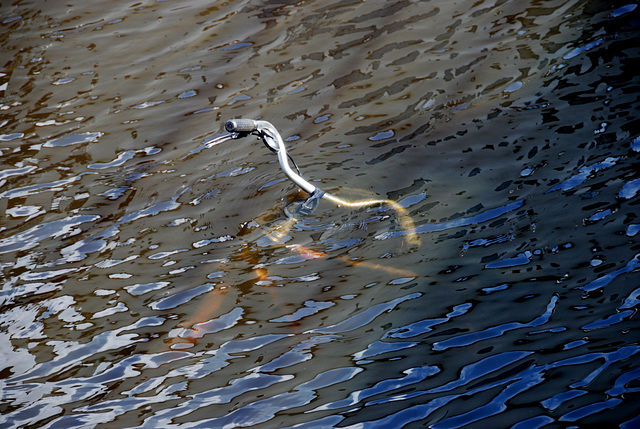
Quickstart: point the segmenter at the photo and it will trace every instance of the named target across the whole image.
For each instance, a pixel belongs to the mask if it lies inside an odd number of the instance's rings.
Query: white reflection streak
[[[63,354],[51,360],[43,362],[37,365],[30,371],[12,379],[12,383],[22,382],[32,378],[48,376],[54,374],[61,373],[67,369],[75,365],[81,364],[86,357],[106,351],[120,349],[135,343],[147,341],[146,339],[142,338],[135,332],[144,327],[153,326],[161,326],[164,322],[163,318],[153,316],[140,319],[135,324],[112,331],[108,331],[95,336],[91,341],[85,344],[69,344]],[[126,333],[128,330],[133,332]]]
[[[558,296],[553,296],[542,315],[527,323],[517,322],[511,322],[491,327],[484,330],[467,334],[456,336],[433,344],[433,349],[439,351],[445,350],[449,348],[461,347],[476,343],[488,339],[498,337],[507,332],[518,329],[532,327],[536,327],[548,323],[559,300]]]
[[[81,231],[73,228],[83,223],[92,222],[100,218],[98,215],[77,215],[71,217],[37,225],[27,230],[10,237],[4,239],[0,239],[0,254],[22,250],[27,250],[37,246],[43,240],[49,238],[55,238],[65,234],[75,235]]]
[[[355,315],[334,325],[323,328],[315,329],[305,332],[308,333],[318,333],[327,334],[342,333],[351,331],[367,325],[380,315],[391,311],[398,305],[403,302],[417,298],[423,295],[422,293],[414,293],[398,298],[393,300],[374,305]]]
[[[93,174],[98,174],[93,172],[84,172],[70,178],[42,184],[31,185],[6,191],[0,194],[0,198],[6,198],[10,199],[13,198],[24,197],[48,191],[58,191],[63,190],[64,187],[69,184],[80,180],[84,175]]]
[[[431,223],[420,225],[415,227],[414,234],[419,234],[435,232],[482,223],[491,220],[518,209],[525,204],[525,200],[517,200],[507,205],[487,210],[477,215],[465,218],[460,218],[452,221],[441,223]],[[403,231],[394,231],[388,232],[375,236],[375,240],[382,240],[399,236],[408,235],[407,231],[401,230]]]

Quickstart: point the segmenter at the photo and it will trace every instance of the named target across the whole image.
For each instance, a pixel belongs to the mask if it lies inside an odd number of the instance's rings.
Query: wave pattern
[[[417,427],[637,427],[640,365],[636,312],[640,303],[638,230],[640,127],[637,114],[639,12],[636,2],[570,0],[441,2],[400,0],[244,1],[224,3],[176,1],[64,5],[11,5],[0,10],[4,62],[0,69],[0,280],[0,426],[16,428]],[[281,173],[272,154],[252,139],[236,139],[219,131],[224,120],[236,117],[264,118],[278,126],[305,178],[344,198],[392,199],[414,220],[421,245],[407,246],[401,220],[387,206],[351,209],[322,202],[307,216],[291,222],[284,211],[306,198]]]

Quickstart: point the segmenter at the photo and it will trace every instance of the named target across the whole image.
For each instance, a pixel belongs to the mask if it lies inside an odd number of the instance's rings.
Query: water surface
[[[640,352],[636,311],[640,302],[638,230],[640,123],[638,119],[638,4],[633,1],[316,1],[212,2],[160,1],[60,4],[20,1],[0,8],[0,153],[0,268],[1,426],[37,428],[386,427],[638,427]],[[413,220],[419,243],[412,241],[400,215],[390,207],[347,208],[323,201],[310,213],[291,222],[285,213],[308,197],[284,177],[273,154],[254,138],[230,139],[221,126],[235,116],[270,120],[280,131],[305,179],[347,199],[388,199],[398,202]]]

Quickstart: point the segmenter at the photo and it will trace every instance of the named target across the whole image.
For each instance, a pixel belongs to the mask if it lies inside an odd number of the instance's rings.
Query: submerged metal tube
[[[246,119],[236,119],[225,122],[225,128],[228,132],[245,133],[250,133],[257,132],[269,148],[277,154],[280,166],[285,175],[305,191],[311,194],[317,190],[317,188],[299,175],[291,168],[285,146],[281,136],[275,127],[267,121]]]
[[[230,120],[225,123],[225,129],[229,132],[246,132],[250,133],[256,131],[257,131],[257,121],[250,119],[233,119],[235,120]]]
[[[251,134],[255,134],[259,136],[268,148],[277,154],[280,166],[285,175],[296,184],[305,191],[310,194],[316,193],[315,198],[322,197],[338,205],[350,207],[365,207],[379,204],[391,206],[398,214],[400,221],[407,234],[409,243],[416,246],[420,241],[415,232],[415,228],[412,218],[408,216],[404,207],[400,206],[397,202],[389,200],[376,200],[348,201],[326,192],[308,182],[292,169],[289,163],[290,158],[286,151],[283,139],[275,127],[267,121],[247,119],[234,119],[226,122],[224,127],[228,132],[236,133],[240,136]]]

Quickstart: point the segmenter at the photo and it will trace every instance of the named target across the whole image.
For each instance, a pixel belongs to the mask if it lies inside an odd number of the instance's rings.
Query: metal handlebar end
[[[225,124],[225,128],[227,132],[234,133],[250,133],[258,130],[258,126],[257,121],[250,119],[234,119],[232,120],[228,120]]]

